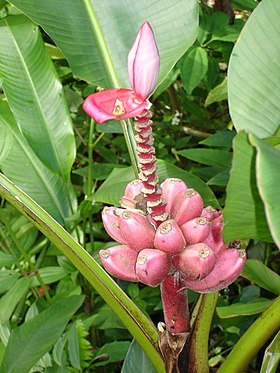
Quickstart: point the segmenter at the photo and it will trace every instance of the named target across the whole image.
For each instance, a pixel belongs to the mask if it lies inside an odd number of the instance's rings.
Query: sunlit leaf
[[[280,202],[278,190],[280,183],[280,151],[272,146],[254,136],[250,136],[250,141],[257,148],[256,163],[256,178],[259,192],[265,207],[266,216],[270,231],[278,247],[280,248]]]
[[[255,259],[247,259],[244,267],[242,272],[242,276],[246,278],[260,287],[265,289],[277,295],[280,295],[280,276],[275,272],[270,269],[266,266],[260,261]]]
[[[148,0],[134,1],[119,0],[115,2],[105,0],[101,2],[97,0],[75,1],[62,0],[58,1],[54,0],[45,1],[29,0],[12,0],[11,2],[37,23],[43,27],[52,38],[68,60],[74,74],[85,80],[95,83],[103,87],[108,88],[119,83],[121,86],[128,87],[127,56],[140,26],[146,19],[150,22],[154,30],[161,58],[161,68],[159,78],[159,83],[163,80],[179,58],[183,55],[196,38],[198,27],[198,4],[196,0],[167,0],[152,3]],[[110,80],[112,75],[115,75],[114,81]],[[175,22],[170,22],[171,18]]]
[[[280,36],[280,4],[279,0],[263,0],[257,7],[247,22],[232,52],[230,60],[228,75],[228,95],[230,112],[234,125],[238,131],[245,129],[253,133],[257,136],[263,138],[274,134],[279,127],[280,119],[280,109],[279,105],[280,89],[280,43],[278,43]]]
[[[227,242],[238,239],[246,239],[250,238],[267,241],[273,241],[267,223],[263,204],[256,184],[255,157],[255,150],[249,142],[246,134],[242,132],[234,138],[233,166],[227,190],[226,202],[224,212],[224,225],[223,234],[225,242]]]

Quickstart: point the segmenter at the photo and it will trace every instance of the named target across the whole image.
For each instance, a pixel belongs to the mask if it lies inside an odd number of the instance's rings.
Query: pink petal
[[[120,88],[110,90],[102,91],[91,95],[87,97],[83,105],[84,111],[89,115],[97,122],[101,124],[109,120],[118,120],[130,118],[134,117],[138,115],[143,112],[147,108],[149,108],[149,102],[145,100],[139,101],[135,94],[132,90],[128,89]]]
[[[128,56],[128,70],[130,83],[136,95],[145,100],[153,91],[157,82],[160,63],[159,55],[152,28],[148,22],[145,22],[140,29]]]

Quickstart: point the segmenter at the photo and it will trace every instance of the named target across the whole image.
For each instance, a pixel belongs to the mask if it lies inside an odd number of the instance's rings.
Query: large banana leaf
[[[262,138],[272,135],[276,132],[280,124],[280,107],[279,103],[280,91],[280,21],[280,0],[262,0],[253,13],[241,33],[231,55],[228,76],[228,94],[230,113],[234,124],[237,130],[245,129]]]
[[[31,22],[28,18],[22,15],[10,16],[0,21],[0,74],[3,79],[3,87],[10,106],[20,129],[31,147],[39,158],[52,172],[63,176],[64,180],[69,180],[70,170],[74,160],[75,152],[74,138],[70,116],[64,96],[62,86],[58,79],[53,65],[44,46],[38,27]]]
[[[161,60],[161,68],[159,78],[159,83],[163,80],[174,65],[195,40],[198,29],[198,0],[119,0],[115,1],[109,0],[17,0],[10,0],[13,4],[44,28],[64,54],[69,62],[74,74],[86,80],[107,88],[120,85],[125,87],[129,86],[127,72],[127,55],[139,28],[146,19],[150,22],[154,30],[159,49]]]
[[[20,130],[6,102],[0,101],[0,167],[7,177],[11,178],[13,182],[31,196],[39,204],[44,208],[58,221],[63,224],[67,216],[71,215],[71,208],[67,195],[71,194],[70,182],[64,183],[62,177],[51,172],[38,158],[32,149],[24,136]]]
[[[227,195],[224,213],[224,225],[223,234],[225,242],[232,241],[238,239],[254,239],[268,241],[273,241],[266,221],[266,217],[263,203],[260,196],[256,180],[256,173],[255,150],[251,143],[246,133],[241,132],[234,138],[233,148],[234,152],[233,165],[227,190]]]
[[[256,165],[256,169],[257,183],[260,195],[263,201],[265,209],[267,221],[273,238],[280,250],[280,201],[279,196],[280,174],[280,150],[268,144],[252,135],[249,136],[252,145],[257,148]]]

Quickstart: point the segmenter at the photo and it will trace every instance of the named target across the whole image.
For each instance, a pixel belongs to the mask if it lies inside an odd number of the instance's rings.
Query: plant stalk
[[[218,370],[217,373],[227,373],[233,371],[236,373],[243,373],[250,362],[266,342],[280,327],[280,295],[274,301],[267,309],[249,328],[242,336],[224,362]]]

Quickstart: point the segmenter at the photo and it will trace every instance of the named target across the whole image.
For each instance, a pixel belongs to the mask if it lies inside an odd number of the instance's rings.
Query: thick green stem
[[[8,179],[0,173],[0,195],[8,201],[33,223],[75,266],[103,298],[114,311],[143,349],[154,365],[157,371],[162,373],[165,372],[164,364],[160,354],[157,348],[158,334],[157,330],[151,322],[137,307],[88,253],[75,241],[71,235],[67,232],[49,215],[28,196],[18,188]]]
[[[209,372],[208,355],[208,348],[209,334],[211,326],[213,315],[215,310],[218,297],[218,292],[208,294],[204,294],[199,297],[201,297],[198,304],[198,308],[195,309],[195,320],[192,319],[192,324],[191,335],[189,341],[188,370],[186,371],[189,373],[205,373]]]
[[[225,361],[218,370],[217,373],[226,373],[230,372],[239,373],[243,373],[250,362],[266,342],[280,327],[280,295],[268,308],[250,327],[243,335],[230,353]]]

